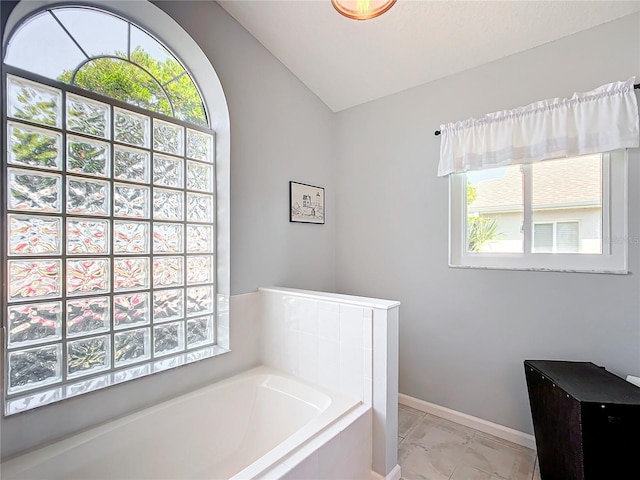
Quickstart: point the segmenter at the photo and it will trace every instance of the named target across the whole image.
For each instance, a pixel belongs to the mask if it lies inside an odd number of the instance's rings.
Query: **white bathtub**
[[[329,428],[338,419],[362,402],[315,387],[266,367],[258,367],[245,373],[76,435],[2,463],[1,472],[3,479],[89,480],[194,479],[250,479],[259,477],[267,471],[275,471],[283,459]]]

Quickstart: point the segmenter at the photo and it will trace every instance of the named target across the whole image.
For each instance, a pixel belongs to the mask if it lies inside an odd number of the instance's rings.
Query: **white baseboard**
[[[376,472],[371,471],[371,475],[369,480],[401,480],[401,470],[400,465],[397,464],[388,474],[384,477]]]
[[[401,480],[401,468],[399,464],[395,464],[397,465],[386,475],[385,480]]]
[[[457,411],[428,402],[400,393],[399,396],[399,403],[403,405],[408,406],[426,413],[431,414],[503,439],[531,449],[536,449],[535,440],[534,436],[514,429]]]

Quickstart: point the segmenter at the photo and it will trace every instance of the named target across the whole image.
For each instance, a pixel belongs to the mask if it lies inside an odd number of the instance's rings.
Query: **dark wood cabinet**
[[[592,363],[540,360],[526,360],[524,364],[542,480],[640,480],[640,389]]]

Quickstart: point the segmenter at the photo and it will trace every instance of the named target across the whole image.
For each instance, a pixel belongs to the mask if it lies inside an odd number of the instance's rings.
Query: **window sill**
[[[577,269],[546,267],[521,267],[476,265],[461,265],[448,263],[449,268],[462,269],[496,270],[519,271],[546,272],[573,273],[603,274],[626,275],[630,272],[626,269],[619,270]]]

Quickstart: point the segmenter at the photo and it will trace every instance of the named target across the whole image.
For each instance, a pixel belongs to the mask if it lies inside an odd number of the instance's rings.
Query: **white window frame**
[[[465,173],[450,175],[449,201],[449,266],[455,268],[474,268],[597,273],[627,274],[628,240],[628,191],[627,150],[602,153],[602,254],[561,253],[533,253],[532,190],[532,165],[522,165],[523,173],[523,212],[524,246],[523,253],[506,253],[472,252],[467,251],[467,206],[466,197],[467,177]]]

